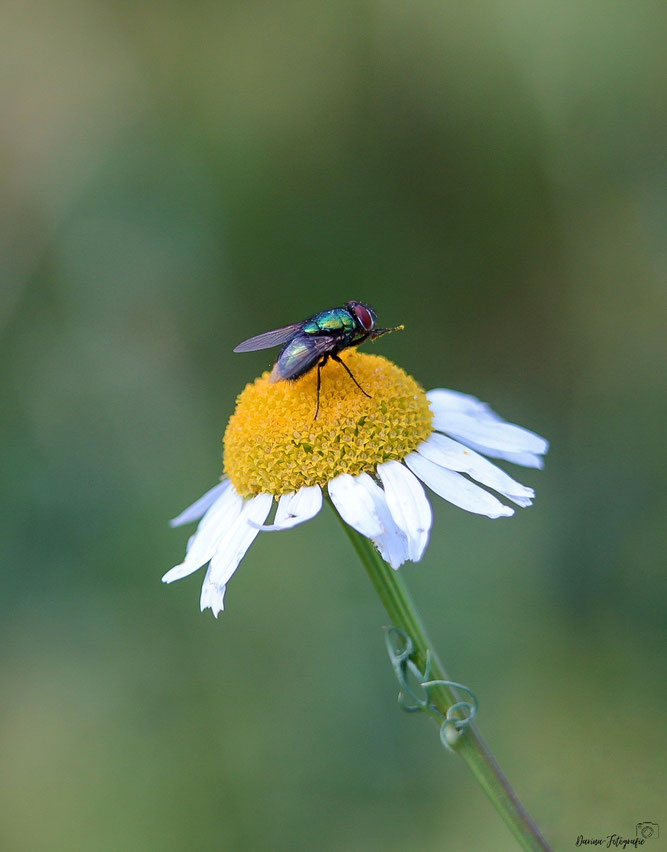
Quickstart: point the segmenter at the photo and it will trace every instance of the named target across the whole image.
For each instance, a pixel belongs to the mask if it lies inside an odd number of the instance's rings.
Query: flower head
[[[259,531],[285,530],[315,516],[321,508],[323,487],[344,521],[373,541],[383,558],[396,569],[407,560],[420,561],[427,543],[432,520],[431,508],[422,484],[460,508],[496,519],[515,513],[486,487],[522,508],[532,504],[533,490],[517,482],[484,456],[539,468],[548,445],[544,438],[505,421],[477,398],[442,388],[425,393],[415,380],[385,358],[351,350],[344,359],[368,397],[349,378],[341,365],[329,363],[322,386],[318,419],[313,419],[316,390],[314,370],[294,382],[271,383],[267,372],[242,391],[224,437],[224,476],[222,481],[171,522],[174,526],[202,519],[189,543],[185,560],[162,577],[168,584],[209,563],[201,594],[201,610],[210,607],[216,616],[222,610],[226,584]],[[273,523],[265,525],[275,499],[277,506]]]

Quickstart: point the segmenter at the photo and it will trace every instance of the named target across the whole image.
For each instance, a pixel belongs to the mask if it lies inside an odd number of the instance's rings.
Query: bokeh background
[[[577,836],[634,835],[637,822],[654,821],[667,833],[665,806],[665,469],[665,273],[666,9],[663,2],[344,2],[33,2],[5,4],[1,13],[0,136],[0,373],[2,384],[0,847],[8,852],[191,850],[510,850],[514,842],[459,761],[440,748],[432,723],[400,713],[381,628],[387,620],[346,539],[329,513],[285,535],[259,537],[230,584],[220,620],[197,610],[202,573],[166,588],[159,577],[182,557],[188,533],[165,522],[215,482],[221,470],[220,437],[241,387],[270,364],[272,353],[232,354],[238,340],[352,298],[373,303],[383,324],[405,323],[406,331],[377,344],[427,386],[453,387],[489,400],[501,414],[552,439],[546,470],[512,472],[539,492],[536,505],[505,522],[470,516],[437,500],[431,545],[423,562],[403,569],[451,675],[475,688],[481,703],[480,727],[527,806],[557,849],[573,848]]]

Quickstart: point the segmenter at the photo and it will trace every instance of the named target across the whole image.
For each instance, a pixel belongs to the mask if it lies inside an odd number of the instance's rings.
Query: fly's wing
[[[260,350],[283,344],[300,331],[303,326],[303,322],[301,322],[263,333],[245,340],[234,348],[234,353],[239,353]]]
[[[269,379],[273,382],[296,379],[308,372],[323,356],[335,350],[338,337],[330,335],[319,335],[297,334],[282,350]]]

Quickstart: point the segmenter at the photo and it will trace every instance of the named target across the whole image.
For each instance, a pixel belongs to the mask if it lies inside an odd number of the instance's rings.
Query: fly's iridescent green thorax
[[[302,331],[307,334],[314,335],[335,333],[340,332],[346,335],[351,341],[357,336],[361,337],[366,334],[359,329],[357,322],[348,310],[343,308],[335,308],[321,312],[317,314],[304,324]]]
[[[305,324],[302,330],[307,334],[331,334],[332,331],[341,331],[347,334],[352,333],[353,335],[358,331],[357,322],[349,311],[345,308],[332,308],[327,311],[321,311],[317,314]]]

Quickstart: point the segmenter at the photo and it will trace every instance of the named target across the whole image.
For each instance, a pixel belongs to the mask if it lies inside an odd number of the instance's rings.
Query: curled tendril
[[[449,749],[453,748],[461,735],[473,722],[478,710],[478,701],[472,690],[463,684],[439,679],[431,679],[432,657],[430,650],[426,650],[425,670],[421,671],[413,659],[414,643],[408,634],[395,627],[389,627],[385,634],[385,642],[390,660],[400,687],[398,699],[400,705],[406,712],[424,712],[440,722],[440,737],[443,744]],[[432,689],[443,686],[466,693],[471,700],[460,700],[449,706],[445,715],[431,699]]]

